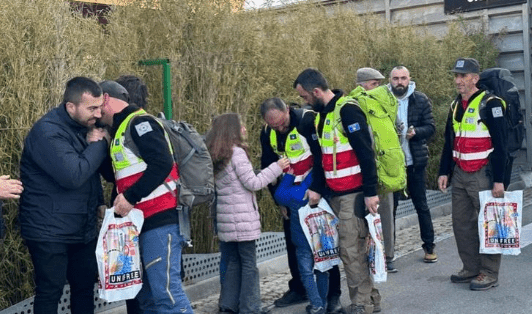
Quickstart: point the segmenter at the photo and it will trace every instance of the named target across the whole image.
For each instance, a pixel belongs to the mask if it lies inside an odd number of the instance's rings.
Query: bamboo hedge
[[[484,67],[493,66],[498,53],[493,44],[493,38],[486,37],[482,29],[468,29],[467,23],[459,21],[448,25],[448,33],[442,38],[433,37],[422,27],[389,25],[376,16],[363,15],[333,6],[320,7],[310,2],[291,6],[286,10],[235,11],[230,2],[206,0],[167,0],[139,1],[127,6],[116,6],[106,17],[109,23],[102,25],[94,18],[85,18],[64,0],[10,0],[0,6],[0,173],[19,178],[19,160],[25,135],[36,120],[60,102],[65,83],[71,77],[82,75],[99,80],[114,79],[123,74],[135,74],[144,78],[150,90],[149,111],[155,113],[162,111],[162,68],[138,66],[139,59],[168,58],[171,63],[174,118],[192,122],[201,133],[207,131],[213,115],[228,112],[239,112],[246,123],[253,162],[257,167],[261,151],[258,139],[262,123],[258,108],[264,99],[276,96],[286,100],[300,102],[291,84],[299,72],[308,67],[318,68],[324,73],[333,88],[353,89],[356,69],[369,66],[379,69],[386,77],[393,66],[401,64],[409,68],[419,90],[432,98],[438,132],[430,146],[429,183],[434,188],[436,168],[443,141],[442,134],[449,103],[455,94],[452,76],[449,70],[458,56],[478,57]],[[3,205],[8,235],[0,249],[0,310],[33,295],[32,264],[17,228],[17,202],[10,201]],[[213,252],[217,246],[207,208],[201,207],[194,211],[193,220],[195,247],[188,253]],[[264,231],[281,231],[280,216],[267,191],[258,192]]]

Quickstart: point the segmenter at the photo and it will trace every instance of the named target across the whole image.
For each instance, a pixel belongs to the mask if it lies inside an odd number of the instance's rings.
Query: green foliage
[[[293,81],[299,72],[308,67],[318,68],[326,75],[332,88],[353,89],[356,69],[367,66],[377,67],[386,77],[393,66],[401,64],[409,68],[419,90],[425,92],[433,101],[435,117],[438,130],[430,149],[432,155],[429,171],[429,182],[433,184],[442,143],[442,132],[449,102],[455,95],[453,80],[449,70],[458,56],[474,56],[485,66],[492,65],[498,53],[489,38],[480,30],[468,30],[464,21],[449,25],[448,33],[443,39],[432,36],[421,27],[388,25],[376,16],[361,16],[337,6],[319,7],[310,2],[292,6],[288,10],[236,12],[225,1],[199,0],[141,0],[127,6],[117,6],[108,16],[109,23],[104,26],[71,10],[67,1],[10,0],[8,4],[0,3],[0,67],[0,173],[20,177],[18,168],[24,136],[35,121],[52,107],[60,103],[64,85],[70,77],[82,75],[98,79],[114,79],[123,74],[135,74],[143,77],[150,89],[149,112],[156,113],[162,110],[162,68],[138,66],[138,61],[144,59],[169,58],[172,69],[172,95],[174,118],[190,121],[202,132],[208,131],[212,115],[233,111],[241,114],[247,126],[252,160],[258,167],[261,149],[258,139],[262,123],[258,109],[259,104],[267,98],[277,96],[289,101],[299,101],[292,87]],[[33,295],[32,265],[17,228],[17,204],[11,200],[3,207],[9,233],[1,248],[0,281],[0,310]],[[188,252],[206,252],[216,250],[209,210],[203,207],[194,211],[193,220],[195,247]],[[264,231],[281,230],[280,216],[267,191],[257,192]]]

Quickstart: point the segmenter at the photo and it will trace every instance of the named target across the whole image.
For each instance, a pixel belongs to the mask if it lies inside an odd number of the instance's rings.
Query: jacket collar
[[[87,127],[83,125],[82,125],[70,117],[70,116],[66,109],[66,103],[62,102],[57,108],[57,112],[60,119],[67,125],[72,129],[78,132],[80,131],[85,132],[87,131]]]
[[[326,114],[333,111],[336,105],[336,103],[344,94],[345,93],[341,90],[339,89],[335,89],[333,90],[332,90],[335,95],[325,106],[325,107],[322,112],[324,114]]]
[[[118,128],[123,121],[132,113],[140,109],[139,107],[133,104],[131,104],[125,108],[121,111],[113,115],[113,125],[111,129],[111,135],[113,136],[115,135]]]

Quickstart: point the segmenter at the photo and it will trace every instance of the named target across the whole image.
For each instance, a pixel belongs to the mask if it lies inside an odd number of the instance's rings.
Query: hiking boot
[[[308,297],[304,294],[299,294],[290,290],[286,292],[285,292],[282,297],[274,301],[275,306],[280,308],[285,307],[296,304],[303,303],[308,301]]]
[[[430,249],[430,250],[424,248],[425,255],[424,256],[424,262],[427,263],[434,263],[438,261],[438,257],[436,253],[435,254],[434,249]]]
[[[309,314],[326,314],[326,310],[322,307],[315,307],[311,305],[308,305],[306,308],[306,313]]]
[[[394,262],[392,260],[388,260],[386,261],[387,271],[389,273],[397,273],[398,271],[399,270],[394,267]]]
[[[373,304],[373,313],[376,313],[381,312],[381,304],[380,306],[381,300],[381,295],[379,294],[373,294],[373,291],[372,291],[371,300]],[[375,289],[374,289],[373,290],[377,290]]]
[[[483,273],[480,273],[476,278],[472,280],[470,284],[470,288],[471,290],[480,291],[487,290],[493,287],[497,287],[499,285],[497,279]]]
[[[371,314],[374,312],[373,305],[359,305],[351,304],[348,311],[348,314]]]
[[[218,314],[228,314],[232,313],[235,314],[238,312],[231,311],[233,310],[227,309],[219,308]]]
[[[451,275],[450,280],[454,283],[468,283],[472,281],[478,274],[476,274],[472,272],[464,270],[462,270],[456,274]]]

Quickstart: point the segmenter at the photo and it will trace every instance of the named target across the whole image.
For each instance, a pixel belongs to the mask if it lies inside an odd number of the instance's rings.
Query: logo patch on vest
[[[473,108],[469,108],[468,111],[470,113],[474,113],[475,109]]]
[[[118,139],[116,139],[115,142],[115,144],[113,145],[118,146],[120,144],[120,140]]]
[[[331,138],[331,134],[329,133],[324,133],[323,135],[326,140],[330,140]]]
[[[492,114],[494,118],[503,117],[503,114],[502,107],[495,107],[493,108],[492,109]]]
[[[353,133],[360,130],[360,126],[359,123],[355,123],[348,126],[349,133]]]
[[[314,133],[311,135],[313,140],[318,140],[318,138],[317,134]]]
[[[290,134],[290,138],[291,140],[295,140],[297,138],[296,134]]]
[[[325,122],[326,125],[330,125],[330,121],[328,118]]]
[[[469,124],[475,124],[475,118],[473,118],[469,117],[471,118],[466,118],[466,123]]]
[[[299,150],[303,148],[301,144],[302,143],[295,143],[297,144],[291,145],[291,150]]]
[[[143,135],[152,131],[154,130],[152,128],[148,121],[145,121],[135,125],[135,128],[139,136],[139,137]]]
[[[122,153],[120,152],[118,152],[114,154],[115,158],[116,161],[119,162],[124,161],[124,157]]]

